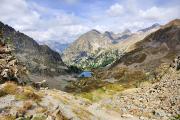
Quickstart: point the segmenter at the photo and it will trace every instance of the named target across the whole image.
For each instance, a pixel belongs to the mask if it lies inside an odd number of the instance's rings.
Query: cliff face
[[[47,75],[52,76],[66,73],[67,68],[65,64],[63,63],[60,55],[56,52],[51,49],[47,46],[43,45],[40,45],[34,40],[28,36],[18,31],[17,31],[11,27],[0,22],[0,30],[2,30],[3,35],[5,42],[6,43],[10,45],[14,50],[13,52],[17,59],[25,64],[30,72],[42,75]]]

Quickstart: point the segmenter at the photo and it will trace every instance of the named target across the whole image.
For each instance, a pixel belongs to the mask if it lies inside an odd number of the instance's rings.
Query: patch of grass
[[[6,82],[8,83],[5,83],[3,88],[2,89],[1,91],[0,89],[0,96],[3,96],[8,94],[13,95],[15,95],[16,99],[21,100],[26,100],[31,99],[37,101],[39,101],[41,99],[42,95],[37,92],[32,87],[28,86],[22,87],[18,87],[18,85],[14,83],[10,82]]]
[[[82,92],[89,92],[93,90],[97,90],[95,89],[100,88],[106,85],[108,83],[100,80],[98,80],[91,78],[84,78],[86,79],[82,79],[75,81],[73,81],[70,85],[66,86],[66,91],[69,92],[81,93]]]
[[[144,72],[140,70],[131,70],[125,67],[123,68],[115,68],[110,70],[102,71],[96,71],[94,77],[85,79],[81,79],[72,83],[67,89],[72,90],[75,95],[88,99],[91,101],[98,101],[106,97],[110,97],[115,94],[124,90],[131,88],[139,87],[141,83],[146,81],[149,79],[147,74]],[[109,80],[110,82],[112,78],[112,82],[115,80],[114,83],[112,83],[108,82]],[[107,79],[108,81],[103,81]]]
[[[4,91],[2,90],[0,90],[0,91],[0,97],[2,97],[6,95],[8,94]]]
[[[11,115],[7,115],[1,116],[0,114],[0,120],[15,120],[17,118],[15,116]]]
[[[22,100],[32,99],[36,101],[39,101],[41,98],[42,97],[33,90],[28,89],[24,89],[22,93],[20,94],[16,94],[16,99],[21,99],[19,100],[23,99]]]
[[[77,94],[77,96],[79,96],[83,98],[85,98],[91,101],[95,101],[94,100],[92,93],[84,92],[80,94]]]
[[[96,102],[104,98],[107,98],[112,96],[112,95],[122,91],[123,89],[124,91],[124,87],[122,85],[118,84],[109,84],[101,88],[99,88],[95,90],[88,92],[84,92],[76,94],[76,95],[87,99],[93,102]]]
[[[103,87],[105,90],[118,91],[122,91],[124,87],[124,86],[118,83],[112,83],[114,84],[109,84]]]
[[[4,92],[7,94],[12,94],[12,95],[16,94],[18,88],[17,84],[10,82],[7,83],[6,82],[2,90]]]
[[[175,116],[170,120],[180,120],[180,114],[179,114]]]
[[[48,117],[43,114],[36,114],[36,116],[35,114],[31,120],[44,120]]]

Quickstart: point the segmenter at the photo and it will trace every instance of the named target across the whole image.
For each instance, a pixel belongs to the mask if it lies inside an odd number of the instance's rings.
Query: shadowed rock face
[[[14,51],[13,52],[17,59],[26,64],[27,67],[30,72],[42,75],[48,75],[52,76],[54,75],[65,74],[66,72],[67,67],[66,66],[62,61],[61,56],[56,52],[49,48],[48,46],[44,45],[39,45],[36,41],[24,34],[17,31],[11,27],[0,22],[0,30],[2,30],[4,39],[5,39],[5,42],[12,46],[14,49]]]

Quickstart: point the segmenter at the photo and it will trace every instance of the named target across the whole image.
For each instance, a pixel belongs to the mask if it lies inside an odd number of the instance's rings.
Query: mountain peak
[[[156,23],[154,24],[149,27],[142,29],[138,30],[138,32],[146,32],[155,28],[161,27],[160,26],[160,24]]]
[[[110,38],[111,39],[113,39],[112,35],[115,34],[113,32],[105,31],[104,34],[104,36],[106,36]]]
[[[151,27],[156,27],[161,25],[158,23],[153,24]]]
[[[173,26],[180,26],[180,19],[175,19],[171,21],[167,24],[165,25],[164,26],[164,27]]]
[[[86,33],[92,33],[97,34],[101,34],[98,30],[94,29],[93,29],[88,32]]]
[[[128,34],[132,32],[128,29],[126,29],[121,33],[124,34]]]

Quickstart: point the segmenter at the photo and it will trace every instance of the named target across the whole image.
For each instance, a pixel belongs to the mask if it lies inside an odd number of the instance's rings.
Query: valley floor
[[[6,83],[0,86],[0,92],[0,110],[0,118],[3,120],[15,120],[13,119],[22,120],[83,120],[168,120],[175,116],[179,115],[180,101],[179,92],[180,94],[180,72],[172,70],[169,70],[162,78],[159,82],[153,84],[146,87],[140,88],[131,89],[124,91],[112,96],[111,98],[106,98],[94,103],[82,98],[73,95],[68,93],[57,90],[50,90],[46,89],[38,90],[34,90],[33,88],[26,86],[22,87],[17,85],[13,83]]]

